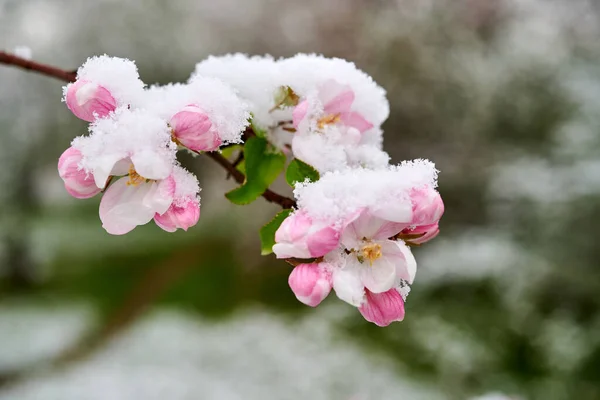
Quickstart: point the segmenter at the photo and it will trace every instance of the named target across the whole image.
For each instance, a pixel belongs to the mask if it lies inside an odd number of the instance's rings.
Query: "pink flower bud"
[[[275,234],[275,239],[276,243],[273,247],[274,252],[278,258],[310,258],[323,256],[338,246],[340,238],[339,231],[323,223],[315,222],[303,212],[296,212],[285,219]]]
[[[186,231],[189,227],[193,226],[198,222],[200,214],[200,206],[197,200],[193,199],[188,201],[184,204],[179,206],[173,203],[165,213],[161,215],[155,213],[154,220],[159,227],[168,232],[173,232],[180,228]]]
[[[91,173],[87,173],[78,166],[82,158],[80,151],[70,146],[60,157],[58,163],[58,171],[61,178],[63,179],[66,190],[72,196],[76,198],[83,199],[92,197],[102,190],[96,186],[94,179]]]
[[[420,237],[415,239],[411,239],[410,242],[417,244],[422,244],[434,238],[438,235],[439,231],[439,227],[438,223],[433,224],[417,226],[413,231],[406,230],[406,234],[425,234]]]
[[[433,224],[438,222],[444,213],[444,205],[441,197],[437,191],[429,186],[421,189],[414,189],[411,193],[411,197],[413,208],[413,218],[411,224],[416,226]]]
[[[174,137],[184,146],[195,151],[214,151],[221,145],[222,141],[207,114],[202,111],[202,109],[194,105],[187,105],[184,109],[173,116],[169,123],[173,131]]]
[[[290,287],[299,301],[311,307],[315,307],[321,303],[328,295],[332,288],[331,275],[324,267],[323,263],[312,263],[310,264],[301,264],[295,267],[291,273],[288,282]]]
[[[360,312],[366,320],[382,327],[387,326],[395,321],[403,321],[405,313],[403,299],[400,293],[394,288],[382,293],[373,293],[365,289],[365,301],[359,308]]]
[[[72,111],[74,115],[81,119],[92,123],[96,118],[103,118],[116,109],[117,103],[115,99],[107,89],[95,83],[84,80],[79,80],[68,85],[66,93],[66,103],[68,108]]]

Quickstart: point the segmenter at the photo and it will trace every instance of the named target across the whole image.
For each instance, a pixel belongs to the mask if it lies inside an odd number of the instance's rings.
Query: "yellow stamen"
[[[341,114],[337,113],[339,114],[329,114],[324,116],[317,121],[317,125],[319,129],[323,129],[325,125],[333,124],[339,122],[341,118]]]
[[[135,169],[133,164],[131,164],[129,168],[129,179],[127,183],[128,187],[130,185],[136,186],[146,181],[146,178],[145,178],[138,174],[136,170]]]
[[[369,260],[370,265],[372,266],[373,262],[378,259],[382,256],[381,248],[381,244],[371,243],[367,243],[361,250],[361,254],[363,258],[364,259]]]

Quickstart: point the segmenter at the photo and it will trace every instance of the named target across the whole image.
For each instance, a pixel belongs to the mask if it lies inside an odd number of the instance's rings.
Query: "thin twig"
[[[0,51],[0,64],[10,65],[56,78],[68,82],[73,82],[76,78],[76,72],[68,71],[55,67],[35,62],[4,52]],[[211,153],[203,153],[214,160],[231,174],[238,183],[242,184],[245,180],[245,175],[242,173],[223,156],[215,152]],[[296,203],[293,199],[280,195],[268,189],[261,195],[268,201],[277,204],[284,208],[291,208],[295,207]],[[243,133],[244,140],[256,135],[250,126]]]
[[[62,69],[32,61],[1,51],[0,52],[0,64],[10,65],[55,78],[67,82],[73,82],[76,78],[76,72],[63,70]]]

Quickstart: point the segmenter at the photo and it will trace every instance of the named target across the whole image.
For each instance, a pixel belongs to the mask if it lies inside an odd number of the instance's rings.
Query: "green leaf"
[[[246,178],[244,183],[239,187],[227,193],[226,196],[231,202],[241,205],[248,204],[257,199],[273,182],[284,169],[286,158],[284,154],[269,144],[266,139],[255,137],[251,137],[246,143],[244,147],[244,154]]]
[[[233,154],[234,154],[238,151],[242,151],[243,147],[243,146],[239,144],[235,144],[235,145],[228,146],[224,148],[222,148],[221,153],[225,158],[231,158]]]
[[[293,187],[295,186],[296,182],[304,182],[307,178],[312,182],[317,181],[320,177],[318,171],[314,169],[311,165],[305,163],[295,158],[289,165],[286,171],[285,178],[288,184]]]
[[[283,221],[287,218],[292,211],[291,209],[286,209],[281,211],[268,223],[261,228],[259,233],[261,241],[261,255],[267,255],[273,253],[272,248],[275,243],[275,234],[277,230],[280,226]]]

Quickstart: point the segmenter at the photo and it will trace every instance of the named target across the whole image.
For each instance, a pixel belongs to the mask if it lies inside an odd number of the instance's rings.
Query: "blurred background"
[[[385,125],[385,147],[395,162],[420,157],[432,159],[440,170],[440,190],[447,206],[438,239],[415,251],[420,270],[407,302],[406,321],[381,329],[364,321],[356,310],[331,296],[316,310],[298,303],[287,286],[289,265],[259,254],[258,230],[278,209],[260,200],[245,208],[229,204],[222,194],[235,185],[209,159],[184,157],[182,162],[197,174],[203,188],[201,222],[190,231],[167,234],[151,223],[123,237],[111,237],[102,229],[97,214],[98,198],[81,202],[68,196],[56,171],[57,158],[75,136],[84,133],[87,125],[73,116],[60,101],[62,82],[2,65],[0,73],[0,400],[258,399],[466,399],[502,393],[514,399],[600,399],[600,250],[596,231],[600,218],[600,4],[593,0],[178,0],[0,0],[0,48],[8,51],[27,45],[35,60],[74,70],[89,56],[104,53],[136,60],[145,83],[185,81],[197,62],[209,55],[236,52],[290,56],[298,52],[315,52],[350,59],[387,89],[392,113]]]

